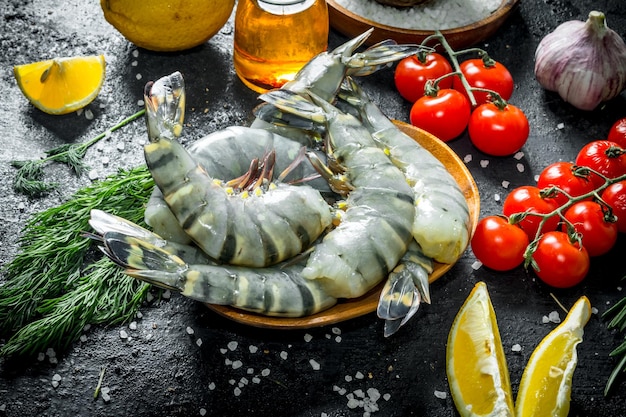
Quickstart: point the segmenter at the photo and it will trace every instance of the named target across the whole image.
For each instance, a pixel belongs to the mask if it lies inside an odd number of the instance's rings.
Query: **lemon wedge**
[[[480,281],[475,286],[455,317],[448,338],[446,357],[446,367],[452,398],[461,417],[480,417],[484,416],[513,417],[514,411],[509,375],[495,314],[485,283]]]
[[[567,417],[569,410],[572,378],[577,362],[576,346],[583,340],[583,329],[591,316],[591,306],[587,297],[583,296],[573,306],[564,320],[542,340],[533,352],[523,372],[516,401],[516,417],[546,416],[559,417]]]
[[[103,55],[65,57],[14,66],[14,75],[21,91],[35,107],[47,113],[57,115],[70,113],[84,107],[96,98],[101,88],[105,78],[105,59]]]

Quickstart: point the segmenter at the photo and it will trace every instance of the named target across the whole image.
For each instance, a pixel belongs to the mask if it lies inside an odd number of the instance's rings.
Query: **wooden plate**
[[[372,35],[367,39],[366,44],[371,45],[386,39],[392,39],[401,44],[419,44],[428,36],[435,32],[431,30],[413,30],[394,27],[381,24],[354,13],[338,4],[336,0],[327,0],[330,24],[334,29],[350,38],[356,37],[372,27],[374,28]],[[483,20],[461,27],[440,31],[453,49],[461,49],[483,41],[493,35],[515,8],[520,0],[503,0],[499,8]]]
[[[342,300],[332,308],[313,315],[297,318],[284,318],[265,316],[226,306],[208,304],[209,308],[221,315],[236,322],[263,328],[286,329],[299,329],[317,327],[334,324],[370,313],[376,310],[381,289],[384,283],[380,285],[361,297],[347,300]],[[463,162],[450,147],[432,135],[411,125],[397,121],[393,121],[397,126],[428,150],[443,163],[458,183],[467,200],[470,213],[470,230],[472,235],[479,219],[480,205],[479,191],[471,174]],[[431,283],[441,277],[451,268],[453,264],[435,264],[435,269],[428,279]]]

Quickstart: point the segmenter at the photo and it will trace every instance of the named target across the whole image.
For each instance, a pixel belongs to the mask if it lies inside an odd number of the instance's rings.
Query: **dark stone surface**
[[[459,307],[476,282],[486,280],[497,315],[515,394],[525,364],[536,345],[555,325],[542,323],[542,316],[559,309],[550,295],[552,291],[566,307],[585,293],[598,311],[587,325],[572,389],[571,416],[623,416],[626,412],[625,382],[622,378],[614,394],[605,399],[602,388],[617,361],[607,355],[624,339],[622,334],[608,330],[601,314],[624,295],[621,278],[626,274],[623,258],[626,242],[623,235],[612,253],[593,260],[591,272],[583,284],[568,290],[552,290],[521,269],[506,273],[471,268],[475,258],[469,249],[452,270],[432,285],[432,305],[423,307],[406,327],[389,340],[382,336],[382,323],[372,314],[330,327],[295,331],[260,330],[229,322],[201,305],[174,294],[171,299],[155,301],[143,307],[135,331],[125,325],[91,328],[65,352],[57,352],[59,362],[3,359],[0,363],[0,416],[185,416],[189,415],[310,416],[361,416],[364,408],[349,409],[347,393],[372,388],[391,397],[377,401],[379,416],[456,416],[445,373],[445,347],[448,330]],[[232,124],[249,125],[256,95],[241,84],[232,70],[232,22],[205,45],[183,53],[159,54],[134,47],[105,22],[97,1],[3,1],[1,43],[0,166],[0,266],[13,259],[20,230],[33,213],[57,204],[90,181],[86,176],[78,178],[62,167],[47,168],[49,178],[63,183],[62,191],[41,199],[29,199],[12,191],[11,183],[15,173],[8,161],[35,157],[54,146],[85,141],[138,110],[144,83],[179,69],[185,75],[188,92],[185,143]],[[467,164],[480,188],[483,215],[498,213],[508,189],[533,182],[543,167],[556,160],[572,160],[584,143],[605,137],[614,120],[626,116],[625,94],[591,112],[578,111],[542,89],[533,77],[533,53],[540,39],[564,20],[585,19],[591,7],[606,12],[609,25],[626,38],[626,14],[621,0],[586,1],[582,0],[524,0],[496,35],[481,46],[510,69],[517,84],[511,102],[526,111],[532,130],[522,159],[488,157],[474,149],[465,135],[449,144],[462,157],[473,156]],[[29,105],[16,87],[11,66],[52,57],[104,53],[108,62],[106,83],[97,100],[87,107],[95,117],[90,121],[83,115],[47,116]],[[137,122],[113,134],[100,150],[90,149],[86,161],[103,177],[122,167],[130,168],[142,162],[141,141],[145,136],[145,124]],[[390,117],[407,121],[409,107],[394,90],[391,69],[364,80],[363,84]],[[102,386],[109,387],[110,402],[92,398],[101,367],[107,367]],[[332,46],[345,40],[336,33],[331,33]],[[445,399],[436,398],[434,391],[449,393]],[[62,378],[57,388],[52,385],[56,373]],[[131,338],[120,339],[120,330],[126,331]],[[102,157],[108,157],[112,162],[104,167]],[[519,353],[511,349],[516,343],[522,347]],[[316,371],[310,361],[320,363]],[[196,332],[189,336],[187,326]]]

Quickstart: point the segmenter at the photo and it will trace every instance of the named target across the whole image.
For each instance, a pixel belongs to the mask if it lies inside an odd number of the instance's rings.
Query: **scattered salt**
[[[553,311],[549,313],[548,317],[551,322],[556,323],[560,323],[561,321],[559,314],[557,311]]]
[[[234,391],[233,392],[235,396],[239,396],[241,393],[241,389],[239,387],[235,387]]]
[[[261,375],[264,377],[266,377],[270,375],[270,370],[267,368],[266,368],[261,371]]]
[[[286,360],[288,356],[288,353],[285,351],[281,351],[280,356],[283,360]]]
[[[505,180],[503,180],[501,184],[503,188],[508,188],[510,184],[510,182]]]
[[[305,343],[306,341],[307,343],[311,341],[313,337],[309,334],[307,332],[304,336]]]
[[[93,112],[89,109],[87,109],[84,114],[86,119],[89,120],[93,120],[94,116]]]
[[[253,345],[250,345],[249,348],[249,352],[252,353],[256,353],[258,351],[258,347]]]
[[[447,393],[442,391],[435,390],[434,392],[434,396],[439,399],[446,399],[447,397]]]
[[[598,314],[598,309],[594,307],[593,306],[591,310],[592,314]]]
[[[199,412],[200,416],[205,416],[207,412],[207,410],[203,408],[200,408]]]
[[[136,58],[139,56],[139,51],[135,49],[135,50],[132,51],[132,56]]]
[[[136,330],[137,328],[137,322],[134,321],[129,324],[129,329],[132,330]]]
[[[471,154],[467,154],[464,158],[464,162],[467,163],[471,162],[472,160],[472,156]]]
[[[137,80],[141,80],[142,78],[142,76],[139,72],[137,75],[136,73],[136,78]]]
[[[202,339],[200,338],[199,337],[196,341],[196,344],[199,348],[202,344]]]
[[[359,371],[359,372],[356,373],[355,376],[356,379],[364,379],[364,374]]]
[[[230,341],[227,346],[230,351],[232,351],[236,350],[238,346],[238,342],[236,341]]]
[[[171,291],[169,290],[165,290],[162,294],[162,298],[166,300],[170,299],[171,297]]]
[[[522,163],[518,163],[516,166],[517,170],[521,173],[525,171],[525,167]]]
[[[84,343],[85,342],[87,341],[87,336],[85,335],[81,335],[79,339],[80,341]]]
[[[88,178],[91,180],[95,180],[99,178],[99,174],[97,170],[93,169],[88,172]]]
[[[135,60],[131,62],[131,66],[132,66],[134,67],[138,65],[138,62],[139,61]]]
[[[368,388],[367,392],[368,396],[371,400],[375,402],[379,400],[377,399],[380,399],[381,395],[378,389],[374,388]]]
[[[248,368],[246,372],[248,372],[246,373],[250,375],[254,374],[254,369],[252,368]]]
[[[234,369],[238,369],[242,367],[243,365],[242,361],[238,360],[235,360],[232,364],[232,368]]]
[[[513,158],[517,160],[521,160],[524,156],[524,153],[520,151],[516,153],[515,153],[513,157]]]
[[[319,370],[321,367],[319,363],[313,359],[310,359],[309,362],[313,370]]]
[[[346,382],[351,382],[353,378],[351,377],[353,376],[347,375],[346,375],[344,379],[345,379]]]
[[[333,327],[331,330],[333,334],[338,335],[342,334],[341,333],[341,330],[337,327]]]
[[[482,168],[486,168],[489,164],[489,160],[482,160],[480,161],[480,165]]]
[[[221,348],[220,351],[222,354],[226,354],[227,353],[227,349],[223,348]]]
[[[187,325],[186,332],[187,334],[192,335],[195,333],[194,329],[188,326]]]
[[[478,261],[473,262],[471,266],[473,268],[471,269],[477,270],[481,268],[482,266],[482,262]]]
[[[519,344],[514,344],[511,349],[514,352],[520,352],[522,349],[521,345]]]
[[[557,126],[557,130],[558,128],[560,130],[564,128],[564,123],[558,123]]]
[[[386,401],[389,401],[391,397],[391,394],[387,393],[385,393],[382,398]]]
[[[336,336],[335,341],[337,342],[335,343],[340,343],[342,340],[341,336]]]
[[[127,339],[128,337],[128,335],[126,331],[125,330],[121,330],[119,333],[121,339]]]
[[[544,315],[542,318],[542,323],[545,324],[549,323],[550,321],[549,317]]]
[[[211,391],[215,389],[216,388],[216,384],[214,382],[210,382],[208,387]]]
[[[42,352],[40,352],[37,359],[39,361],[43,361],[45,358],[45,354]]]
[[[253,377],[252,380],[253,383],[258,384],[260,383],[260,378],[256,377]]]
[[[495,194],[494,195],[494,200],[496,201],[500,201],[501,198],[499,194],[497,193]]]
[[[125,143],[123,142],[119,142],[121,143],[118,143],[116,147],[118,151],[123,152],[125,149]]]

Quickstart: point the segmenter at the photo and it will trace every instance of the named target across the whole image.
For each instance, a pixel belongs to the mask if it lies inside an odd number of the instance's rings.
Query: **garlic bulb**
[[[594,110],[601,102],[609,100],[620,94],[626,86],[626,45],[621,37],[606,25],[605,15],[598,11],[591,11],[586,22],[574,20],[563,23],[540,41],[535,53],[535,77],[545,89],[558,92],[562,99],[581,110]]]

